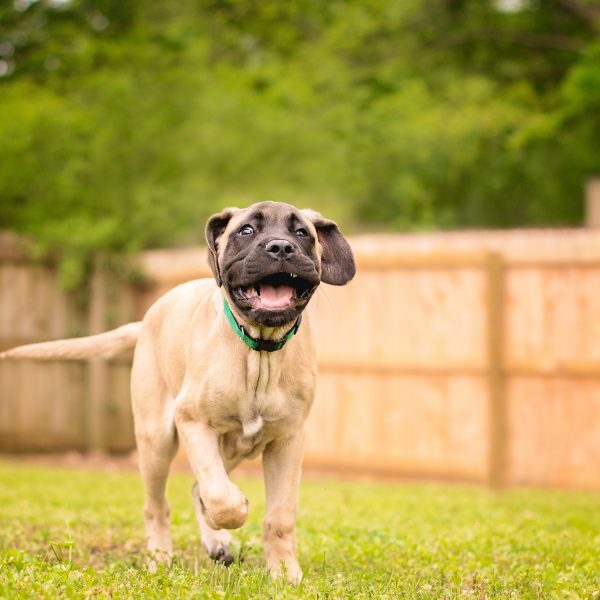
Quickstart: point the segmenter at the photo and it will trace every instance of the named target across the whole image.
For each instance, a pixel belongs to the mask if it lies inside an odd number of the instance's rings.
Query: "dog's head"
[[[262,202],[243,209],[229,208],[211,217],[206,225],[206,238],[209,250],[208,259],[218,286],[222,286],[237,309],[248,321],[271,327],[277,327],[294,321],[304,309],[320,282],[342,286],[352,279],[355,273],[355,265],[351,249],[335,223],[310,210],[299,210],[288,204],[272,202]]]

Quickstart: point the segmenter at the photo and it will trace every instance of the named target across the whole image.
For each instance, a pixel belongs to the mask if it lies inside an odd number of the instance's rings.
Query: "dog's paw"
[[[158,549],[148,549],[148,552],[146,560],[146,565],[149,571],[153,574],[157,573],[160,563],[168,567],[172,562],[172,554],[166,551]]]
[[[208,555],[214,562],[228,566],[234,562],[234,558],[230,550],[230,545],[232,541],[232,537],[228,530],[208,531],[205,529],[202,533],[202,543]]]
[[[221,546],[218,550],[209,553],[209,557],[217,564],[221,564],[227,567],[231,565],[234,561],[234,557],[229,551],[229,550]]]
[[[271,578],[275,580],[284,578],[291,584],[298,585],[302,582],[303,575],[302,571],[297,560],[289,558],[286,561],[282,560],[274,564],[268,566],[268,570]]]

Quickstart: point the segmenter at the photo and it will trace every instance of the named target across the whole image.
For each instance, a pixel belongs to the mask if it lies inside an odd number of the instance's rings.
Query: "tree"
[[[274,0],[188,0],[180,2],[97,0],[18,0],[0,8],[0,225],[33,236],[39,252],[61,251],[64,281],[73,286],[82,281],[96,250],[118,254],[152,246],[201,242],[205,217],[222,206],[266,199],[279,199],[324,211],[350,229],[405,229],[471,226],[566,225],[582,222],[582,182],[600,169],[599,4],[582,0],[406,0],[349,0],[281,2]]]

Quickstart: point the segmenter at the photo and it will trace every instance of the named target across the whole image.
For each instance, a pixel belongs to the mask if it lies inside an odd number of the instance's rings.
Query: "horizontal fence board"
[[[383,363],[437,365],[467,365],[471,368],[485,367],[485,278],[483,272],[461,271],[415,272],[359,273],[351,284],[342,288],[327,286],[318,291],[309,308],[315,323],[319,355],[336,356],[341,359],[362,360],[371,363],[379,361]]]
[[[31,361],[12,361],[0,364],[0,448],[5,451],[26,451],[30,445],[30,450],[41,450],[47,445],[49,450],[81,449],[85,447],[83,420],[85,397],[83,393],[85,378],[85,366],[77,362],[62,362],[42,363]],[[31,444],[31,440],[39,438],[39,443]]]
[[[559,264],[564,265],[585,262],[593,263],[600,262],[600,229],[542,229],[528,230],[517,230],[491,231],[490,230],[419,233],[405,235],[391,234],[366,235],[352,238],[352,246],[359,260],[363,260],[367,257],[375,257],[374,264],[379,260],[389,261],[391,256],[405,260],[409,257],[432,257],[436,260],[440,255],[453,256],[484,255],[491,252],[500,254],[508,265],[528,264],[541,268],[548,264]]]
[[[320,378],[317,397],[307,424],[306,452],[308,457],[325,456],[337,456],[335,466],[371,465],[385,464],[386,470],[406,471],[409,464],[413,471],[444,473],[450,477],[484,480],[486,471],[487,446],[486,423],[487,416],[485,383],[476,379],[461,377],[444,378],[398,377],[380,378],[376,376],[323,374]]]
[[[412,376],[435,377],[461,376],[474,377],[485,377],[487,372],[484,367],[474,367],[460,363],[443,365],[413,364],[405,364],[388,359],[384,360],[346,357],[335,357],[318,355],[318,367],[320,373],[333,373],[341,376],[347,374],[367,374],[383,376]]]
[[[507,364],[534,364],[541,370],[559,369],[567,365],[600,364],[600,269],[591,271],[574,268],[563,269],[541,270],[531,269],[509,273],[506,280],[508,321],[506,325],[507,345]]]
[[[548,381],[543,379],[518,377],[511,379],[508,384],[509,428],[510,437],[508,478],[511,483],[550,486],[573,486],[585,488],[598,488],[600,473],[600,380],[583,382],[566,379]]]

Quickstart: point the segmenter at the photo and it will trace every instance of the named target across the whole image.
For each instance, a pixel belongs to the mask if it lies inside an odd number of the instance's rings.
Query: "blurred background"
[[[140,317],[156,297],[177,283],[209,274],[202,245],[205,218],[224,207],[271,199],[319,210],[339,223],[355,249],[360,273],[347,289],[322,288],[310,307],[318,326],[320,392],[308,425],[306,466],[340,473],[463,480],[499,486],[516,484],[600,488],[600,232],[600,61],[600,3],[590,0],[373,0],[223,1],[13,0],[0,7],[0,347],[97,332]],[[106,363],[0,363],[0,451],[11,453],[75,451],[126,454],[134,447],[128,390],[130,355]]]

